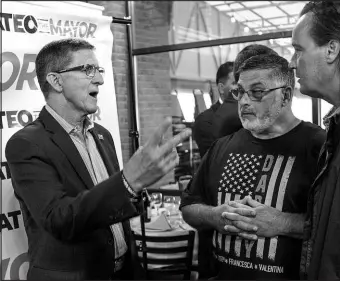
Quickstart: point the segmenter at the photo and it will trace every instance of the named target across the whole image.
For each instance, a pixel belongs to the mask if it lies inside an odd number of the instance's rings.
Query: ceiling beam
[[[270,22],[265,18],[264,18],[259,14],[251,9],[248,10],[252,12],[256,15],[259,16],[262,20],[267,22],[267,23],[271,25],[269,26],[273,26],[277,28],[278,28],[278,26]],[[241,5],[245,7],[245,6],[241,1],[240,3]],[[247,23],[246,21],[245,24]]]
[[[261,18],[262,18],[263,21],[267,21],[270,25],[278,29],[278,26],[274,24],[273,24],[267,20],[263,18],[262,17],[262,16],[257,13],[253,11],[252,12],[257,15]],[[250,28],[250,30],[252,30],[255,34],[256,30],[255,32],[254,28]],[[275,42],[274,43],[275,46],[281,46]],[[239,3],[243,6],[246,6],[241,2]]]
[[[292,34],[292,31],[279,31],[281,32],[267,33],[260,35],[241,36],[230,38],[226,38],[196,42],[192,42],[186,43],[152,47],[133,49],[132,52],[134,56],[145,55],[156,53],[168,52],[189,49],[210,47],[222,45],[226,45],[243,43],[247,43],[266,40],[280,38],[291,38]]]
[[[299,15],[297,14],[293,14],[295,15],[285,16],[281,16],[271,17],[267,17],[266,20],[270,20],[287,18],[291,18]],[[260,21],[262,20],[262,16],[261,19],[251,20],[239,21],[237,22],[244,23],[255,22]],[[230,16],[229,14],[226,15]]]
[[[243,8],[234,8],[236,9],[230,8],[231,9],[226,11],[231,11],[235,12],[249,10],[249,7],[245,8],[247,9]],[[217,8],[218,10],[218,7],[226,6],[230,6],[232,4],[230,3],[223,3],[225,4],[211,5]],[[252,7],[254,8],[262,8],[269,7],[271,6],[269,3],[267,4],[256,6]],[[239,2],[238,4],[240,4]],[[224,11],[223,9],[222,11]]]
[[[233,12],[246,11],[252,9],[264,8],[273,7],[273,5],[278,5],[276,4],[271,4],[270,1],[265,1],[269,3],[268,4],[260,5],[259,6],[247,7],[244,5],[243,4],[244,8],[239,8],[227,10],[223,10],[220,12]],[[230,5],[229,3],[223,4],[214,5],[210,5],[211,4],[207,3],[211,6],[216,7],[218,10],[218,7]],[[290,1],[285,2],[287,3],[280,3],[280,6],[290,5],[293,3]],[[242,4],[242,2],[238,2],[236,3]]]
[[[272,2],[274,1],[270,1],[271,4],[277,8],[286,15],[289,16],[289,14],[279,6],[276,4]]]

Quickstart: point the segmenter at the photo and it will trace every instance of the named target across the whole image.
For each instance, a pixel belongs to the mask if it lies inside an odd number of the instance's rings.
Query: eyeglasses
[[[61,71],[56,71],[56,73],[62,73],[72,71],[76,71],[78,70],[84,72],[88,77],[93,78],[95,75],[97,70],[104,78],[105,73],[105,69],[103,67],[99,67],[91,64],[84,64],[86,65],[82,65],[66,69],[60,70]]]
[[[232,89],[229,91],[232,95],[235,100],[240,101],[244,95],[245,94],[247,94],[250,100],[260,102],[264,96],[275,90],[283,88],[287,87],[286,86],[282,86],[280,87],[268,89],[258,90],[251,90],[245,91],[244,89],[240,88]]]

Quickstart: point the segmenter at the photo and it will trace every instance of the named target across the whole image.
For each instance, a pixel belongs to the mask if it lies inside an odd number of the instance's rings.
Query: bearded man
[[[197,229],[214,229],[212,242],[214,258],[218,261],[218,275],[215,279],[298,279],[304,220],[306,211],[307,195],[316,173],[318,155],[325,137],[325,131],[312,123],[302,121],[295,117],[291,109],[294,87],[294,71],[289,68],[287,60],[275,54],[249,57],[238,70],[239,77],[237,89],[233,89],[231,93],[238,102],[238,113],[244,129],[220,139],[214,143],[203,159],[198,170],[182,198],[181,208],[184,220]]]

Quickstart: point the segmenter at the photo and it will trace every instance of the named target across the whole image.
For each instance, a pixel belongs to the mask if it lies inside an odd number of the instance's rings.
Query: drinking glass
[[[158,192],[156,193],[152,193],[150,197],[151,197],[151,205],[155,207],[157,215],[159,215],[159,209],[162,204],[162,193],[158,193]]]
[[[181,201],[181,200],[180,196],[176,196],[175,195],[173,204],[175,213],[178,214],[179,212],[179,208]]]
[[[180,176],[179,179],[179,188],[182,192],[183,191],[187,188],[188,184],[192,178],[192,176],[190,175],[183,175],[185,176]]]
[[[164,199],[164,207],[172,213],[174,208],[175,198],[174,196],[165,196]]]
[[[176,214],[176,219],[177,223],[181,224],[180,225],[184,224],[184,222],[181,211],[180,212],[179,207],[181,203],[181,198],[180,196],[176,196],[175,198],[174,207]]]

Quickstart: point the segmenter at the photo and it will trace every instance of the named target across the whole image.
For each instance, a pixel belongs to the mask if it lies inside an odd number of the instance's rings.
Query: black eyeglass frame
[[[85,65],[81,65],[70,68],[57,71],[54,72],[59,73],[63,73],[73,71],[81,71],[85,72],[85,73],[88,77],[92,78],[96,75],[96,71],[98,71],[104,78],[105,70],[103,67],[96,66],[91,64],[83,64]],[[92,71],[93,68],[96,70],[91,74],[88,72]],[[92,67],[92,69],[88,68],[89,66]]]
[[[257,92],[261,92],[261,97],[257,98],[253,95],[253,93],[255,90],[251,90],[245,91],[242,89],[242,93],[243,92],[241,95],[239,94],[240,90],[240,88],[234,89],[232,89],[229,91],[235,100],[240,101],[245,94],[247,94],[249,99],[252,101],[261,102],[263,98],[271,92],[275,90],[283,88],[287,88],[287,86],[286,85],[278,87],[267,89],[260,90],[256,90],[256,91]],[[237,96],[232,92],[237,92],[238,94]]]

